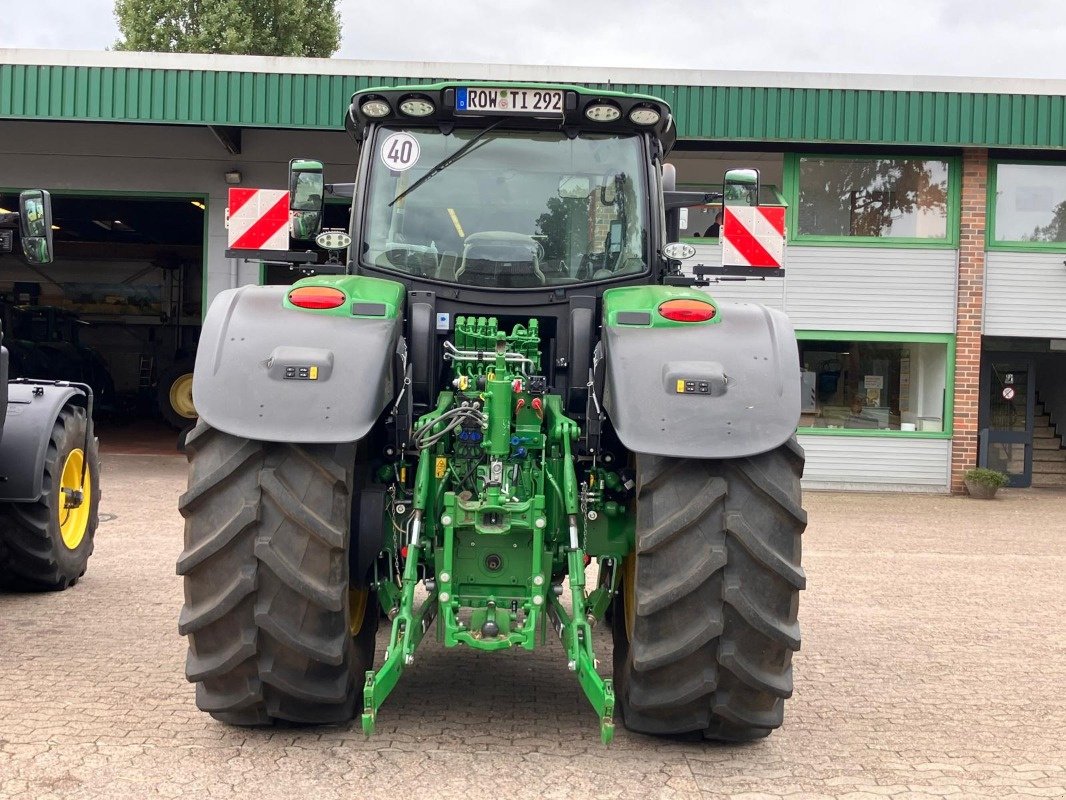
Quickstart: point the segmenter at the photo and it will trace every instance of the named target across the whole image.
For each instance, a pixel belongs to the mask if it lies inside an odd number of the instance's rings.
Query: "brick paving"
[[[179,457],[107,456],[103,521],[88,576],[69,592],[53,595],[0,595],[0,798],[154,797],[345,798],[381,797],[624,798],[801,798],[1066,797],[1066,493],[1009,491],[990,503],[958,497],[811,493],[804,554],[810,589],[802,595],[803,650],[796,656],[796,695],[786,708],[786,725],[767,740],[741,747],[652,739],[619,730],[613,746],[600,746],[596,726],[556,642],[533,654],[511,652],[495,658],[425,642],[417,663],[379,715],[379,734],[368,742],[355,726],[254,730],[225,727],[195,709],[192,687],[183,678],[185,643],[175,631],[182,590],[173,566],[181,547],[181,521],[174,509],[184,483],[185,462]],[[602,631],[597,642],[602,663],[610,665],[610,636]]]

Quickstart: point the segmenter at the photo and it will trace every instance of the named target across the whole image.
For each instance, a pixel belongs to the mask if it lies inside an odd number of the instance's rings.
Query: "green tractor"
[[[237,725],[344,722],[358,716],[367,735],[374,731],[380,708],[407,670],[416,669],[419,643],[431,631],[445,647],[533,650],[555,634],[608,743],[613,735],[616,703],[630,731],[734,741],[760,738],[782,724],[784,699],[792,693],[791,654],[799,648],[798,593],[806,581],[800,563],[802,451],[795,441],[801,379],[794,333],[785,314],[750,303],[717,303],[679,268],[691,249],[676,240],[684,207],[722,200],[722,193],[676,192],[672,169],[662,163],[676,139],[670,108],[655,97],[576,87],[449,83],[358,91],[345,115],[360,154],[355,183],[325,185],[320,162],[299,159],[289,166],[293,237],[313,237],[332,257],[293,286],[244,287],[222,292],[209,308],[199,345],[193,385],[200,422],[188,437],[189,487],[179,503],[187,525],[178,569],[186,588],[179,629],[189,640],[187,671],[201,709]],[[353,197],[350,231],[319,230],[325,194]],[[753,204],[760,188],[755,170],[728,173],[724,201]],[[596,633],[608,626],[613,638],[613,678],[601,674]],[[390,630],[383,658],[375,662],[375,632],[384,617]]]
[[[93,427],[93,391],[89,385],[70,381],[21,378],[9,380],[9,351],[0,345],[0,590],[42,591],[67,589],[85,573],[98,521],[100,494],[98,449]],[[52,213],[49,193],[39,190],[27,190],[20,195],[20,211],[3,215],[2,224],[19,224],[23,254],[33,265],[52,261]]]

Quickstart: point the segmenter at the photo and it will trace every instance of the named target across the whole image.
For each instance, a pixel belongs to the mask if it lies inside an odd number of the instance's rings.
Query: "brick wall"
[[[987,149],[966,149],[963,157],[956,332],[956,358],[951,475],[951,490],[957,493],[963,491],[962,474],[977,464],[978,409],[980,380],[981,338],[983,315],[986,219],[986,195],[988,171]]]

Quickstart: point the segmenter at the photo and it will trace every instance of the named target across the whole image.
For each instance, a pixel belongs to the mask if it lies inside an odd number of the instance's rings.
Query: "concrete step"
[[[1054,430],[1050,426],[1038,427],[1034,427],[1034,433],[1033,431],[1034,438],[1054,438],[1057,436]]]
[[[1034,479],[1037,475],[1066,474],[1066,461],[1034,461],[1032,467]]]
[[[1043,475],[1038,477],[1035,473],[1031,485],[1035,488],[1066,488],[1066,474]]]
[[[1034,463],[1039,462],[1066,462],[1066,449],[1044,450],[1034,449],[1033,454]]]
[[[1061,446],[1061,442],[1060,437],[1054,437],[1050,438],[1044,437],[1038,437],[1034,436],[1033,443],[1034,450],[1058,450]]]
[[[1050,426],[1050,415],[1042,413],[1037,413],[1034,418],[1034,427],[1046,427]]]

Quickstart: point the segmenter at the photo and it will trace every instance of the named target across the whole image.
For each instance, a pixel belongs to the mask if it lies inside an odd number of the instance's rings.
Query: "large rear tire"
[[[743,459],[706,460],[637,455],[637,514],[636,549],[627,561],[613,616],[615,681],[626,728],[642,733],[668,735],[698,732],[708,739],[743,741],[764,737],[782,724],[784,699],[792,696],[792,653],[799,649],[798,594],[806,582],[800,563],[801,535],[807,523],[799,495],[804,453],[794,438],[774,451]]]
[[[196,705],[221,721],[241,725],[268,724],[278,719],[302,723],[332,723],[350,720],[361,699],[362,677],[373,662],[377,616],[372,595],[364,602],[349,590],[349,555],[355,445],[298,445],[263,442],[232,436],[212,428],[201,420],[187,438],[186,451],[190,464],[189,487],[179,504],[185,523],[185,548],[176,567],[184,577],[185,599],[178,630],[190,639],[186,675],[196,686]],[[359,611],[361,619],[351,619],[352,607]]]
[[[94,535],[98,525],[100,496],[98,448],[91,421],[81,406],[67,405],[61,411],[52,428],[43,469],[42,496],[34,503],[0,503],[0,588],[18,591],[57,591],[73,586],[85,572],[94,546]],[[76,504],[75,492],[81,492],[81,502]]]

